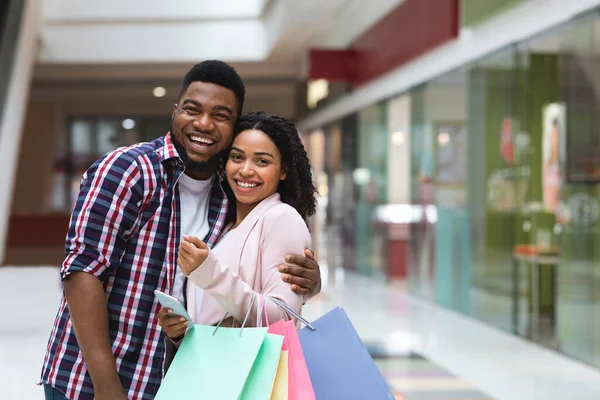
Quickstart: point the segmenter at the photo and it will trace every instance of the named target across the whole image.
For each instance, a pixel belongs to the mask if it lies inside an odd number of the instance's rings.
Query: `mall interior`
[[[38,381],[46,345],[62,294],[58,269],[64,257],[65,236],[82,174],[97,159],[110,150],[166,135],[183,75],[196,61],[222,59],[236,68],[247,87],[245,111],[264,110],[295,121],[309,155],[319,193],[317,213],[309,223],[324,285],[320,294],[307,303],[302,313],[313,320],[333,307],[343,306],[397,399],[514,400],[591,400],[600,398],[600,285],[600,171],[600,0],[201,0],[145,1],[6,0],[0,6],[0,297],[4,314],[0,326],[0,399],[42,399]]]

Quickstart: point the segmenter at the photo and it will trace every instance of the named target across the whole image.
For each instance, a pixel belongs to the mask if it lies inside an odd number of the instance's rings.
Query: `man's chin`
[[[220,157],[214,156],[204,161],[193,160],[188,158],[185,163],[186,171],[192,172],[207,173],[214,173],[217,169],[220,162]]]

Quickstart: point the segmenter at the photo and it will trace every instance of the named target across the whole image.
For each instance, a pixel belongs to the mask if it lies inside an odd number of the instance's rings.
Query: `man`
[[[173,111],[171,132],[163,138],[110,152],[91,166],[82,178],[81,189],[72,216],[66,244],[66,257],[60,270],[64,285],[64,294],[48,345],[41,378],[48,399],[93,399],[98,400],[153,399],[162,381],[166,342],[155,317],[160,308],[153,293],[155,289],[170,293],[184,301],[185,276],[176,266],[177,250],[183,234],[202,237],[210,246],[214,245],[224,225],[228,201],[221,187],[222,173],[219,169],[221,159],[231,143],[235,124],[242,111],[245,93],[244,85],[234,69],[221,61],[205,61],[193,67],[185,76],[178,102]],[[312,295],[320,290],[319,267],[308,249],[305,256],[287,255],[288,265],[281,265],[282,277],[296,293]]]

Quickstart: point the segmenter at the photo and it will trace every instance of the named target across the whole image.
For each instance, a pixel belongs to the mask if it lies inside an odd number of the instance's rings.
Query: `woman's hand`
[[[207,245],[197,237],[185,235],[179,247],[179,252],[177,264],[187,277],[192,272],[205,261],[208,256],[210,251]]]
[[[184,317],[172,314],[173,310],[169,308],[161,308],[158,314],[158,320],[159,324],[165,333],[167,337],[175,341],[179,341],[186,331],[189,326],[189,322]]]

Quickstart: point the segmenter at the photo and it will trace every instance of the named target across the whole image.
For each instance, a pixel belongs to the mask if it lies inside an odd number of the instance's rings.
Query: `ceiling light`
[[[391,137],[393,145],[399,146],[403,144],[405,140],[405,133],[401,131],[396,131],[392,133],[392,137]]]
[[[438,135],[438,142],[441,146],[445,146],[449,144],[450,140],[450,136],[448,133],[444,132],[443,132]]]
[[[153,89],[153,95],[158,98],[164,97],[166,94],[166,90],[164,87],[158,86]]]
[[[130,130],[134,128],[136,124],[135,125],[135,121],[132,119],[126,119],[122,121],[122,127],[127,130]]]

